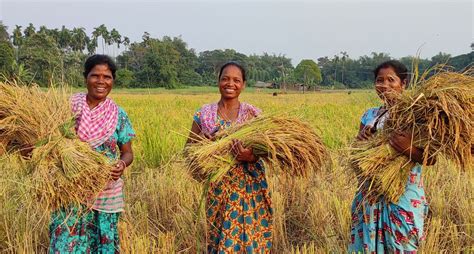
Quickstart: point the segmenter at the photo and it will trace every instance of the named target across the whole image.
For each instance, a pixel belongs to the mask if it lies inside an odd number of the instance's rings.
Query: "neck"
[[[238,108],[240,106],[240,102],[239,102],[238,98],[228,99],[221,98],[219,102],[220,106],[221,107],[225,109],[231,109]]]
[[[105,100],[105,98],[101,100],[98,100],[93,98],[88,94],[87,93],[86,100],[86,101],[90,109],[91,109],[95,108],[98,104]]]

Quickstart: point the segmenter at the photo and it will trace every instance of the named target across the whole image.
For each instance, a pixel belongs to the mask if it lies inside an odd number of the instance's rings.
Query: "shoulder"
[[[119,117],[122,116],[127,116],[127,114],[125,110],[120,106],[117,106],[118,110],[118,113]]]
[[[118,106],[117,105],[118,115],[118,120],[119,122],[123,122],[130,121],[129,117],[125,110],[122,107]]]
[[[361,123],[365,125],[366,125],[377,116],[378,112],[379,111],[381,107],[372,107],[374,108],[369,108],[369,109],[365,111],[361,118]]]
[[[213,116],[217,111],[217,103],[211,103],[209,104],[205,104],[196,110],[196,111],[193,118],[198,124],[201,124],[201,119],[204,118],[208,118]]]
[[[248,114],[253,116],[257,116],[261,114],[262,113],[261,109],[258,108],[248,103],[243,102],[241,103],[242,111],[244,114]]]

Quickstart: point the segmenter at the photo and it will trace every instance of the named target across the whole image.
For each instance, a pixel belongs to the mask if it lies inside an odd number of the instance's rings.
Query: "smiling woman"
[[[232,147],[229,148],[239,163],[233,168],[218,182],[211,182],[207,194],[206,210],[207,222],[207,253],[270,253],[272,246],[272,205],[264,168],[263,162],[254,155],[252,148],[244,147],[241,141],[234,139]],[[239,101],[239,95],[245,87],[246,81],[245,69],[239,64],[234,62],[228,62],[220,68],[218,84],[221,95],[219,102],[205,105],[195,113],[191,132],[188,142],[195,142],[205,138],[212,139],[217,132],[235,124],[242,123],[255,117],[259,114],[260,110],[249,104]]]
[[[109,158],[111,163],[116,163],[111,173],[111,180],[104,189],[97,197],[91,197],[90,204],[79,207],[64,207],[54,212],[51,219],[50,230],[50,253],[114,253],[119,252],[119,237],[117,228],[119,216],[124,209],[123,190],[124,183],[121,177],[126,167],[133,162],[133,154],[131,140],[135,135],[128,117],[124,110],[107,97],[111,90],[115,79],[116,66],[110,57],[103,55],[93,55],[86,60],[84,74],[88,92],[75,94],[71,98],[72,110],[76,118],[76,131],[79,139],[90,144],[91,148],[102,153]]]

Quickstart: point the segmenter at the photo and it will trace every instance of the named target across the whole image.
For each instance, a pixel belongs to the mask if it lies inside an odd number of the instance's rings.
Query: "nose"
[[[104,83],[105,81],[105,77],[101,76],[98,76],[97,81],[99,83]]]

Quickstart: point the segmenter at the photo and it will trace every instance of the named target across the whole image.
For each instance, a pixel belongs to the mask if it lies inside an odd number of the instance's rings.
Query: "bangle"
[[[120,159],[118,162],[121,163],[123,163],[124,169],[128,166],[127,165],[125,161]]]

